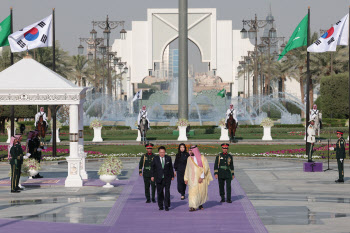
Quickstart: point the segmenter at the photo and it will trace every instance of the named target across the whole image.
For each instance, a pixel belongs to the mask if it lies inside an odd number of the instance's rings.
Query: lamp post
[[[123,28],[120,32],[121,36],[121,39],[125,39],[126,37],[126,32],[124,28],[124,26],[125,21],[109,21],[109,18],[107,14],[107,17],[105,21],[92,21],[93,26],[97,26],[102,29],[104,29],[103,33],[104,35],[104,39],[106,39],[106,49],[107,49],[106,53],[109,57],[109,43],[111,30],[117,28],[118,26],[122,26]],[[107,92],[109,96],[112,96],[112,83],[110,69],[110,61],[108,57],[107,59],[108,63],[107,64]]]
[[[240,32],[241,32],[241,37],[244,39],[248,37],[251,39],[255,39],[254,51],[257,53],[257,46],[258,46],[257,42],[258,36],[258,32],[260,28],[264,28],[267,24],[272,24],[274,20],[273,19],[269,20],[259,20],[258,21],[257,16],[255,13],[255,19],[251,20],[242,20],[243,24],[243,28]],[[255,59],[254,65],[254,69],[253,88],[253,94],[257,94],[257,79],[258,73],[257,60],[257,56],[253,59]],[[247,25],[251,28],[248,31],[244,28],[245,25]]]
[[[243,84],[243,91],[244,93],[243,98],[247,97],[246,96],[245,84],[246,80],[245,71],[246,63],[243,59],[243,61],[239,61],[239,63],[243,70],[243,81],[244,79]]]
[[[271,71],[271,46],[273,46],[277,45],[279,41],[284,41],[284,37],[277,37],[276,34],[276,30],[272,27],[269,32],[269,36],[267,37],[262,37],[260,38],[262,42],[263,43],[267,45],[268,61],[268,75],[267,80],[265,85],[267,85],[265,88],[265,95],[269,95],[270,93],[270,89]],[[283,48],[285,47],[284,42],[281,46],[281,48]],[[276,54],[276,52],[278,56],[278,53],[275,50],[273,54],[275,56]]]
[[[95,87],[98,89],[99,84],[98,86],[97,69],[97,46],[101,43],[103,42],[103,38],[97,38],[97,33],[93,28],[91,32],[90,31],[91,37],[89,38],[79,38],[80,42],[80,44],[78,47],[78,54],[81,55],[82,55],[84,51],[84,46],[82,45],[82,41],[83,42],[87,43],[90,48],[92,47],[94,49],[94,53],[93,55],[90,51],[88,54],[88,60],[90,60],[94,59],[94,69],[95,83]]]

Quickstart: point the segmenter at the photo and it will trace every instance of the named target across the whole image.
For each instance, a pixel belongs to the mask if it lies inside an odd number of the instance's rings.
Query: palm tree
[[[88,77],[90,76],[90,72],[87,58],[85,57],[87,56],[75,55],[77,56],[73,56],[72,59],[74,65],[73,72],[72,72],[75,79],[76,83],[78,83],[78,87],[82,85],[82,78],[84,77]]]

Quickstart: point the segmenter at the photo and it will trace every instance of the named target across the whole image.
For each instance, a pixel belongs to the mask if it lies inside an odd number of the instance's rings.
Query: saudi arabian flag
[[[8,36],[11,34],[11,15],[10,15],[0,23],[0,47],[7,46],[9,46]]]
[[[299,47],[306,46],[307,46],[307,41],[308,21],[308,13],[302,20],[299,24],[294,31],[287,44],[285,48],[281,54],[279,56],[278,60],[282,59],[285,54],[291,50]]]
[[[217,96],[221,96],[223,99],[225,96],[225,89],[222,89],[217,95]]]

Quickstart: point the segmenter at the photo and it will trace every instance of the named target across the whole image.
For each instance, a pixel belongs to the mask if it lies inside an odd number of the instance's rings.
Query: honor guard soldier
[[[329,149],[336,151],[336,157],[338,165],[339,179],[334,181],[337,183],[344,183],[344,168],[345,150],[345,143],[346,145],[345,139],[341,136],[343,136],[343,132],[339,131],[337,131],[337,134],[338,140],[336,144],[336,148],[332,147]]]
[[[229,145],[230,144],[226,143],[221,144],[221,145],[223,152],[219,154],[216,158],[214,168],[214,174],[216,179],[218,179],[221,201],[219,202],[225,202],[225,191],[224,187],[226,182],[226,191],[227,203],[232,203],[231,198],[231,182],[234,178],[234,170],[233,159],[232,155],[227,152],[228,150]]]
[[[142,156],[139,163],[139,176],[143,176],[145,188],[146,203],[151,203],[150,194],[150,187],[151,185],[152,195],[152,202],[156,204],[155,195],[155,190],[156,186],[154,181],[151,181],[151,165],[153,160],[155,156],[152,152],[153,146],[155,146],[151,143],[149,143],[145,145],[147,152],[146,154],[142,155]]]
[[[9,156],[11,168],[11,193],[19,193],[21,189],[22,190],[24,190],[19,187],[19,182],[21,171],[21,166],[23,159],[23,151],[20,144],[18,144],[18,138],[14,137],[11,137],[11,140],[9,150],[10,148]]]
[[[307,135],[308,133],[307,141],[309,150],[308,153],[308,162],[313,162],[312,159],[313,149],[315,141],[315,134],[314,123],[314,119],[312,119],[309,121],[310,123],[307,129]]]

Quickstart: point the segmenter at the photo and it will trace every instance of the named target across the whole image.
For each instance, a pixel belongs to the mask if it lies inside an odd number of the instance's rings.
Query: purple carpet
[[[159,211],[157,203],[145,203],[143,178],[138,176],[138,169],[135,170],[130,179],[122,182],[125,186],[121,194],[109,213],[103,224],[97,225],[44,222],[12,219],[0,219],[0,232],[8,232],[17,233],[22,232],[49,233],[67,233],[72,232],[97,233],[129,233],[161,233],[165,232],[169,233],[176,232],[187,233],[191,232],[211,233],[215,232],[264,233],[268,232],[258,216],[254,208],[236,179],[232,183],[232,199],[233,203],[219,203],[220,199],[217,180],[214,180],[209,187],[209,200],[204,206],[204,210],[189,213],[187,199],[181,202],[176,186],[176,179],[172,182],[171,189],[171,207],[169,212],[164,211]],[[90,181],[85,185],[101,186],[97,181]]]

